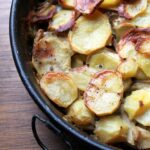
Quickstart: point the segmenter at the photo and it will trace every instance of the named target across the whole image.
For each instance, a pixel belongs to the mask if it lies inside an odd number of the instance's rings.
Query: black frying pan
[[[79,146],[81,150],[85,149],[88,150],[113,150],[118,149],[98,142],[92,138],[87,134],[81,131],[70,124],[66,122],[62,119],[62,113],[54,104],[50,102],[46,96],[44,95],[36,81],[34,72],[30,62],[31,58],[32,42],[29,42],[28,37],[26,33],[27,32],[27,28],[24,22],[27,14],[37,0],[13,0],[11,9],[10,18],[10,39],[13,57],[19,74],[26,88],[31,96],[35,102],[39,107],[47,116],[50,120],[45,120],[40,117],[37,115],[33,116],[32,123],[32,127],[34,136],[41,148],[45,150],[48,150],[40,140],[36,131],[36,121],[37,119],[43,123],[50,129],[60,136],[68,146],[70,150],[74,150],[75,149],[79,150]],[[127,150],[131,149],[131,148],[124,146],[123,147]]]

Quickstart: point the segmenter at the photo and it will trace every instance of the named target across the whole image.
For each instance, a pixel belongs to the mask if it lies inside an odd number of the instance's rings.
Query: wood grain
[[[32,134],[31,127],[31,119],[34,113],[35,114],[42,114],[31,98],[26,91],[19,77],[14,64],[11,53],[9,38],[9,15],[11,3],[12,0],[0,0],[0,150],[40,150],[40,149],[35,140]],[[47,144],[50,150],[65,150],[67,149],[62,141],[51,132],[41,125],[39,125],[38,128],[42,137],[43,141]]]

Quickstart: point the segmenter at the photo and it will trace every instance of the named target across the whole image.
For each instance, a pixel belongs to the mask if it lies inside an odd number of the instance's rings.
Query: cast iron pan
[[[73,125],[69,124],[62,119],[62,113],[59,109],[59,108],[49,101],[47,97],[44,95],[36,81],[32,66],[30,62],[31,58],[32,42],[29,43],[29,41],[26,32],[27,32],[27,28],[24,22],[27,14],[32,7],[32,5],[38,0],[13,0],[11,9],[10,18],[10,39],[13,57],[19,74],[27,90],[35,102],[39,107],[47,116],[50,120],[45,120],[39,116],[37,115],[33,116],[32,121],[32,127],[34,136],[38,143],[41,147],[44,150],[48,150],[48,148],[43,144],[38,136],[36,129],[36,120],[38,120],[42,122],[46,126],[57,134],[67,144],[69,149],[72,150],[79,150],[79,146],[82,150],[84,149],[89,150],[113,150],[117,149],[117,148],[103,144],[97,142],[88,135],[85,133],[74,127]],[[124,149],[129,149],[129,147],[125,146],[124,145]]]

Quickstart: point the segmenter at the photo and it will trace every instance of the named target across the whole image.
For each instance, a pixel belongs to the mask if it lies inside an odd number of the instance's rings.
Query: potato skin
[[[128,131],[128,127],[124,120],[119,116],[107,116],[109,117],[105,117],[101,118],[97,123],[96,121],[96,127],[94,131],[94,133],[100,142],[106,143],[108,144],[113,143],[126,141]]]
[[[66,108],[74,102],[78,96],[78,91],[76,85],[73,81],[67,74],[59,72],[50,72],[46,74],[45,74],[40,81],[40,85],[42,89],[49,98],[52,101],[59,106],[62,107]]]
[[[123,88],[123,82],[120,74],[117,72],[111,71],[110,70],[106,71],[98,72],[91,80],[84,94],[84,100],[87,107],[98,116],[102,116],[106,115],[111,114],[119,107],[121,98],[124,86]],[[117,83],[119,84],[116,84]]]
[[[75,0],[59,0],[60,5],[65,8],[70,9],[74,9],[75,5]]]
[[[74,102],[69,108],[66,118],[71,122],[72,122],[78,126],[83,126],[81,127],[93,124],[94,120],[94,116],[92,112],[85,106],[84,101],[82,98],[80,98]]]

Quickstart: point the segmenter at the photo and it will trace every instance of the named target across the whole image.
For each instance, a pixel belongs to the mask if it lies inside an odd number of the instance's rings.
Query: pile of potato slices
[[[89,130],[98,141],[108,144],[112,144],[121,142],[128,143],[140,149],[150,149],[150,0],[59,0],[57,1],[45,1],[39,4],[35,9],[30,12],[27,19],[30,26],[34,32],[34,41],[32,55],[32,63],[36,71],[40,86],[49,99],[51,101],[61,108],[66,110],[64,116],[65,120],[86,131]]]

